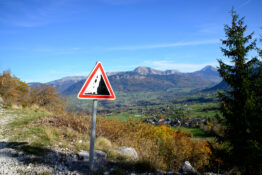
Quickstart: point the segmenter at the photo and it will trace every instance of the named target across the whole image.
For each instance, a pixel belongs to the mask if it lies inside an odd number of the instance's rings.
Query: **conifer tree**
[[[256,50],[256,40],[252,40],[253,33],[247,35],[243,35],[246,31],[247,27],[244,23],[244,18],[240,18],[232,8],[232,21],[231,25],[225,25],[224,29],[225,31],[226,39],[221,41],[225,47],[221,49],[225,57],[229,58],[232,64],[225,64],[222,60],[218,60],[219,64],[219,72],[224,81],[230,86],[230,90],[217,93],[221,102],[221,111],[225,119],[225,126],[224,135],[219,139],[228,145],[228,151],[230,159],[228,162],[230,162],[232,166],[237,166],[240,170],[246,174],[255,174],[260,171],[262,156],[262,113],[261,100],[262,96],[261,91],[262,87],[261,80],[262,76],[261,72],[261,63],[257,58],[247,59],[249,51]]]

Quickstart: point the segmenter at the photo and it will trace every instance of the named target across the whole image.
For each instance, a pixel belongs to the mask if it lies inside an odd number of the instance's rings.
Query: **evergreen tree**
[[[261,80],[262,76],[261,72],[261,63],[257,58],[247,59],[247,54],[251,51],[256,49],[256,40],[252,40],[253,33],[247,35],[243,35],[246,31],[247,27],[244,23],[244,18],[240,18],[233,9],[232,12],[232,21],[231,25],[225,25],[224,29],[226,35],[226,39],[222,40],[222,44],[226,46],[220,50],[224,53],[224,56],[229,58],[232,64],[232,65],[225,64],[221,59],[219,61],[219,67],[218,71],[223,79],[231,88],[230,90],[217,93],[221,102],[221,111],[225,119],[225,128],[223,136],[219,139],[228,145],[228,151],[230,160],[226,160],[231,163],[231,165],[236,166],[243,172],[246,174],[253,174],[259,172],[262,166],[261,162],[262,158],[262,107],[261,102],[262,95],[261,91],[262,87]]]

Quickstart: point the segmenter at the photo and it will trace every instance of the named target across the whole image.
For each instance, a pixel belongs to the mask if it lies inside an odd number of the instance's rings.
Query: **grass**
[[[189,104],[185,107],[184,105],[185,112],[188,117],[189,118],[204,117],[208,117],[213,118],[216,114],[220,114],[219,110],[219,104],[217,103],[211,102],[207,102],[205,103],[197,103]]]
[[[199,128],[193,128],[177,127],[172,127],[172,129],[174,129],[176,131],[181,130],[186,133],[190,133],[188,132],[192,133],[193,136],[191,137],[196,138],[209,138],[211,137],[207,135],[204,131]]]
[[[135,120],[150,117],[148,118],[152,117],[150,113],[154,114],[160,113],[156,116],[167,118],[166,117],[174,118],[172,117],[177,117],[175,113],[175,110],[182,109],[183,112],[185,116],[185,118],[196,118],[200,117],[209,118],[213,118],[216,114],[220,115],[219,106],[219,104],[214,102],[197,103],[193,102],[195,103],[179,104],[174,104],[170,103],[166,104],[162,104],[151,106],[147,106],[133,107],[128,109],[130,110],[117,113],[113,113],[107,116],[105,116],[109,119],[116,119],[120,121],[127,121],[131,119]],[[160,112],[159,108],[163,107],[164,108],[168,106],[176,109],[169,109],[163,112]],[[149,113],[143,114],[141,113],[142,109],[144,111],[148,111]]]
[[[10,122],[10,127],[14,128],[21,127],[22,127],[32,121],[38,119],[42,117],[51,115],[52,114],[44,110],[34,110],[27,108],[25,109],[19,109],[15,110],[10,114],[15,115],[23,116],[19,118],[11,123]]]
[[[167,91],[167,92],[172,93],[177,93],[175,94],[182,93],[187,93],[191,92],[194,88],[169,88]]]
[[[115,119],[121,121],[129,121],[130,119],[135,120],[142,119],[140,118],[145,118],[146,116],[139,114],[135,114],[128,112],[121,112],[123,113],[113,114],[106,116],[106,118],[111,119]]]
[[[27,143],[22,146],[22,150],[26,153],[33,154],[38,154],[42,150],[47,146],[64,148],[68,148],[74,151],[85,150],[89,149],[90,142],[89,133],[84,132],[80,133],[69,126],[70,127],[58,127],[48,124],[48,122],[43,124],[41,121],[48,120],[51,114],[45,111],[40,110],[26,109],[18,109],[14,110],[8,110],[9,114],[20,116],[8,125],[9,130],[7,134],[11,135],[9,141],[15,143]],[[104,138],[97,138],[95,144],[95,148],[99,150],[110,150],[112,146],[110,142]],[[78,117],[76,117],[73,119],[71,119],[76,121]],[[79,121],[77,125],[83,122]],[[118,157],[118,155],[113,155],[114,157]]]
[[[32,124],[32,122],[44,117],[50,116],[52,114],[42,109],[35,109],[26,108],[22,109],[7,109],[5,115],[11,115],[15,116],[15,120],[10,123],[7,125],[7,129],[6,136],[9,137],[9,146],[11,147],[15,147],[18,149],[22,150],[24,153],[29,154],[34,154],[41,155],[46,153],[44,146],[50,144],[50,141],[46,138],[48,137],[40,137],[40,133],[43,133],[43,128],[45,127],[39,127]],[[41,140],[40,142],[38,141]]]
[[[31,122],[41,118],[44,117],[49,116],[52,114],[44,110],[36,110],[27,108],[25,109],[21,109],[11,110],[9,115],[17,115],[18,117],[14,121],[9,124],[8,125],[8,133],[11,137],[8,139],[12,142],[25,142],[34,144],[35,146],[40,148],[41,147],[50,143],[48,139],[39,133],[43,133],[44,129],[44,127],[34,126],[36,125],[31,124]],[[39,143],[38,140],[42,140]]]

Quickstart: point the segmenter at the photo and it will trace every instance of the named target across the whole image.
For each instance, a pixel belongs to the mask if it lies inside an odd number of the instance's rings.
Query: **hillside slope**
[[[225,90],[229,90],[230,88],[230,87],[225,81],[221,81],[221,82],[214,86],[209,88],[203,89],[202,92],[213,92],[219,90],[223,90],[221,91]]]

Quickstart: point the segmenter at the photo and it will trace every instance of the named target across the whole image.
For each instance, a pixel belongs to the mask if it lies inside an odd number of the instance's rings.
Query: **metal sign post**
[[[93,101],[92,116],[91,131],[90,149],[89,160],[90,166],[90,170],[93,171],[94,165],[94,148],[95,136],[96,120],[97,106],[98,102],[95,98]]]
[[[90,171],[94,171],[94,148],[95,136],[96,120],[97,106],[98,102],[97,99],[104,100],[115,100],[115,95],[111,86],[108,78],[104,70],[101,62],[97,62],[96,65],[85,82],[83,86],[78,94],[78,99],[93,99],[92,118],[91,129],[90,142],[89,163],[90,167]]]

